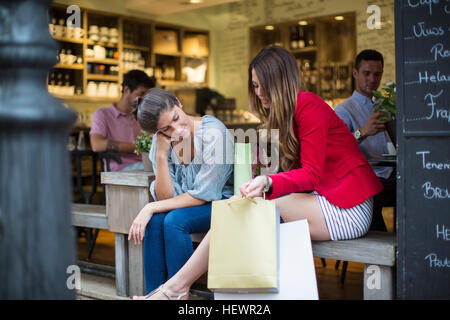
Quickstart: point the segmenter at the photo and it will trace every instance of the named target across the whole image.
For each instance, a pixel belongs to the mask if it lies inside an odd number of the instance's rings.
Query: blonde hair
[[[296,132],[294,132],[295,114],[295,110],[299,91],[302,87],[302,83],[294,56],[284,49],[277,46],[271,46],[263,49],[254,57],[249,66],[249,80],[248,84],[249,90],[249,101],[251,109],[256,110],[264,123],[264,128],[270,132],[270,129],[279,129],[280,156],[280,170],[287,171],[299,164],[299,155],[300,147]],[[266,95],[270,100],[270,108],[266,109],[261,103],[255,92],[252,80],[252,70],[255,70],[261,85]]]

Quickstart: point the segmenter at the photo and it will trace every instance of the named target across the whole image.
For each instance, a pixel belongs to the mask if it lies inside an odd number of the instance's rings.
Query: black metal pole
[[[51,38],[48,29],[47,11],[51,3],[51,0],[0,0],[0,299],[73,299],[76,293],[67,286],[68,279],[67,268],[75,262],[75,240],[70,218],[71,189],[69,177],[69,155],[66,149],[69,132],[76,118],[74,113],[62,106],[60,102],[48,94],[46,87],[46,76],[48,71],[56,62],[57,42]]]

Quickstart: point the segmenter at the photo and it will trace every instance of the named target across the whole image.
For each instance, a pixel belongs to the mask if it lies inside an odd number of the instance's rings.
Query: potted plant
[[[379,103],[373,112],[379,112],[383,114],[383,115],[379,117],[379,120],[385,122],[388,133],[394,145],[396,145],[396,132],[395,127],[396,105],[396,84],[393,82],[387,82],[382,89],[382,92],[375,90],[373,93],[374,97],[373,98],[374,102],[379,102]]]
[[[138,155],[142,155],[142,158],[144,166],[144,171],[152,172],[152,165],[149,159],[149,153],[152,143],[152,138],[146,132],[142,130],[140,136],[138,136],[136,141],[135,142],[136,148],[134,152]]]

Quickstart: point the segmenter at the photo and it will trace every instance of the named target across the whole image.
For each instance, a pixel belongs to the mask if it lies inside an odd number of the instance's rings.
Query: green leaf
[[[135,142],[136,147],[135,152],[135,153],[139,155],[140,154],[143,152],[149,152],[151,148],[152,140],[148,134],[144,131],[142,131],[140,136],[138,136],[136,141]]]

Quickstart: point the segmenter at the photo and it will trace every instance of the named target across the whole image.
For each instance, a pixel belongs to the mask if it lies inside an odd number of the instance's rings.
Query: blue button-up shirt
[[[370,116],[373,114],[376,103],[374,103],[367,97],[354,90],[353,95],[335,108],[335,111],[340,118],[345,122],[351,132],[353,132],[364,126]],[[392,141],[386,131],[384,131],[372,136],[370,136],[363,140],[359,145],[362,152],[369,161],[377,161],[384,160],[382,154],[388,154],[387,143]],[[387,179],[393,171],[393,167],[387,167],[373,166],[373,170],[377,176]]]
[[[168,158],[169,170],[174,190],[174,197],[187,192],[194,197],[208,202],[225,198],[230,198],[233,194],[233,183],[234,177],[233,173],[234,165],[233,161],[234,143],[234,138],[224,125],[224,124],[214,117],[207,115],[202,117],[201,125],[194,136],[194,158],[190,164],[186,166],[180,162],[171,146]],[[154,172],[157,172],[156,162],[157,146],[157,135],[154,135],[149,157],[152,162]],[[150,191],[154,199],[157,200],[155,189],[155,180],[150,184]]]

